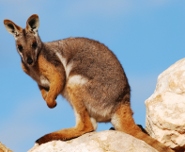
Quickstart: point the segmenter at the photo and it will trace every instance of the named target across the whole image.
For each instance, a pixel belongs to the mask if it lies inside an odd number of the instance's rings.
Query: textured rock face
[[[152,137],[158,140],[166,145],[171,147],[172,148],[178,149],[180,148],[185,150],[185,59],[182,59],[174,64],[166,70],[161,74],[159,75],[157,84],[155,92],[145,101],[147,111],[146,120],[146,129]]]
[[[30,150],[27,152],[42,152],[40,151],[49,152],[150,152],[156,152],[158,151],[146,144],[146,143],[131,136],[122,132],[116,131],[108,131],[98,132],[94,132],[85,134],[82,136],[72,140],[64,142],[62,141],[52,141],[45,144],[40,145],[36,145]]]
[[[4,145],[0,142],[0,152],[13,152],[9,149]]]

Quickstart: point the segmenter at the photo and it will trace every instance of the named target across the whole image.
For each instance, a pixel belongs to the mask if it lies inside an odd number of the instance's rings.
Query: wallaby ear
[[[29,17],[26,23],[26,30],[28,31],[35,32],[36,33],[39,27],[39,16],[37,14],[33,14],[33,15]]]
[[[6,19],[5,21],[4,19],[4,24],[8,32],[12,34],[13,36],[14,34],[15,39],[18,35],[19,37],[19,35],[22,30],[23,29],[10,20]]]

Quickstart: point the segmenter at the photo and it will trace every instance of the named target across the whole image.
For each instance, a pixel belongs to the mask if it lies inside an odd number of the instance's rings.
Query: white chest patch
[[[42,86],[49,87],[50,83],[49,82],[44,76],[40,76],[40,82]]]

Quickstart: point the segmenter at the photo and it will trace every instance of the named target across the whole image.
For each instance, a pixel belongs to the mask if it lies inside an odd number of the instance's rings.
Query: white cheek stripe
[[[35,51],[35,59],[37,59],[38,53],[38,47]]]
[[[20,55],[22,58],[23,60],[23,54],[19,51],[18,51]]]

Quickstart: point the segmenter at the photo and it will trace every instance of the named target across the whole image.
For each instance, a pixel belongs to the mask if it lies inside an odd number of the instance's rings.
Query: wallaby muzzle
[[[27,58],[27,62],[30,66],[33,62],[33,59],[30,57]]]

